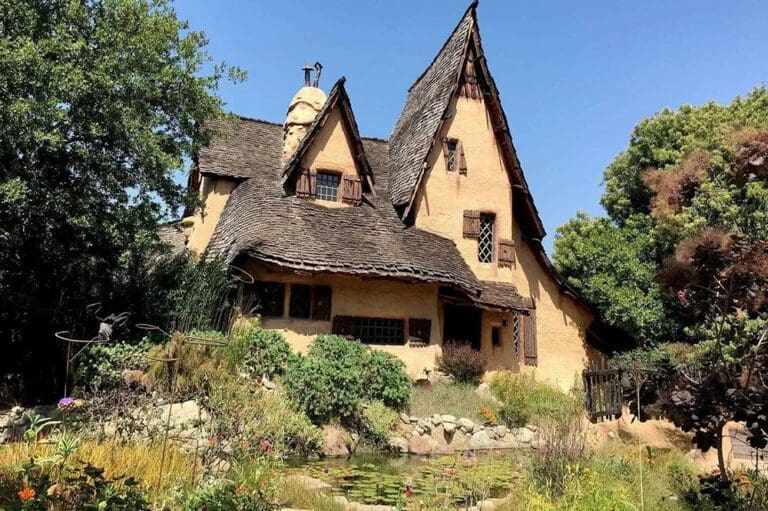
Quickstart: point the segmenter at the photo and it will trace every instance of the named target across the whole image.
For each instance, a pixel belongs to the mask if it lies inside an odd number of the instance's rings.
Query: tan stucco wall
[[[212,176],[203,176],[200,187],[200,193],[204,203],[204,207],[197,210],[191,219],[185,219],[184,223],[191,222],[188,233],[187,248],[195,255],[200,255],[205,251],[229,197],[236,184],[234,180],[225,178],[216,178]]]
[[[436,144],[428,158],[428,169],[415,202],[415,225],[431,232],[453,239],[469,266],[480,279],[514,283],[521,295],[534,298],[537,310],[538,367],[525,369],[564,388],[570,388],[579,376],[587,359],[598,355],[585,343],[585,331],[593,319],[592,313],[569,297],[563,294],[558,285],[537,259],[526,241],[522,240],[520,230],[513,218],[512,207],[512,189],[484,101],[458,97],[453,100],[443,132],[438,136],[458,139],[462,142],[468,170],[466,177],[457,171],[447,171],[442,153],[442,144]],[[477,210],[496,214],[495,240],[502,238],[515,240],[516,246],[516,263],[510,268],[499,268],[496,263],[480,263],[477,257],[477,240],[463,237],[463,210]],[[501,319],[486,313],[483,318],[483,352],[492,355],[490,344],[490,324]],[[508,351],[488,359],[493,363],[503,359],[510,368],[516,366],[515,357]],[[511,331],[506,328],[503,335],[506,345],[511,342]]]
[[[415,378],[422,375],[423,371],[433,369],[436,355],[440,349],[442,323],[438,305],[438,286],[433,284],[406,283],[388,280],[365,279],[329,273],[311,275],[277,272],[271,271],[255,262],[250,262],[245,268],[255,279],[263,281],[332,286],[332,305],[331,316],[342,315],[406,319],[410,318],[431,319],[430,345],[426,347],[376,345],[371,347],[394,354],[404,361],[410,375]],[[314,337],[318,334],[331,332],[331,321],[318,321],[290,318],[288,314],[288,305],[290,301],[290,286],[286,286],[283,318],[262,318],[262,325],[266,328],[275,329],[281,332],[295,351],[305,352]]]
[[[328,114],[325,123],[317,134],[302,158],[302,167],[317,170],[332,171],[344,176],[358,176],[354,157],[351,148],[351,139],[344,126],[339,109],[336,107]],[[341,202],[341,190],[340,188],[337,202],[322,201],[316,202],[331,207],[348,206]]]

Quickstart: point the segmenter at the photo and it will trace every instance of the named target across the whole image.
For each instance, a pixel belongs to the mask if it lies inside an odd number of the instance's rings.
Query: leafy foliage
[[[579,408],[582,404],[574,395],[565,394],[557,389],[535,379],[533,375],[504,372],[495,376],[490,385],[494,395],[501,403],[497,413],[499,419],[510,427],[524,426],[533,423],[539,424],[551,421],[557,422],[564,417],[568,417],[574,410]]]
[[[472,383],[477,383],[480,379],[485,371],[485,361],[480,352],[467,345],[457,344],[448,344],[443,346],[442,353],[437,357],[436,364],[438,370],[453,377],[457,382]]]
[[[1,0],[3,18],[0,35],[0,90],[4,90],[0,104],[0,329],[6,351],[0,371],[25,378],[27,392],[53,391],[54,376],[61,371],[59,343],[55,344],[50,332],[68,327],[91,337],[96,326],[82,313],[86,304],[101,300],[107,310],[129,310],[142,319],[151,308],[154,291],[147,291],[146,282],[155,271],[158,221],[176,213],[185,200],[184,188],[174,180],[185,161],[212,134],[200,126],[204,121],[221,115],[223,101],[215,94],[223,78],[242,79],[240,71],[223,65],[209,65],[205,34],[189,29],[165,0],[137,0],[24,2]]]
[[[768,239],[768,184],[759,153],[765,145],[765,132],[768,127],[768,88],[758,87],[744,98],[736,98],[729,106],[710,103],[697,107],[686,105],[674,111],[666,110],[640,122],[633,131],[628,148],[614,159],[605,172],[606,190],[601,201],[608,212],[608,218],[591,218],[581,213],[558,230],[554,255],[555,264],[568,281],[596,305],[607,322],[623,329],[640,341],[663,342],[688,338],[686,328],[697,325],[697,319],[686,316],[678,301],[662,292],[655,280],[666,258],[675,252],[680,241],[712,227],[742,235],[749,239]]]
[[[410,381],[403,369],[403,365],[389,356],[382,356],[358,341],[349,341],[342,337],[333,335],[319,335],[312,343],[306,357],[297,357],[290,363],[285,379],[285,384],[291,398],[316,423],[323,424],[335,418],[352,421],[362,400],[378,400],[394,408],[401,408],[406,404],[409,395]],[[373,380],[382,377],[380,381]]]
[[[371,401],[373,402],[363,403],[359,413],[362,432],[375,446],[382,446],[386,443],[400,419],[398,412],[390,408],[380,401]]]
[[[182,511],[197,511],[201,510],[212,511],[272,511],[278,508],[278,493],[283,479],[276,473],[281,464],[268,455],[262,455],[253,462],[246,464],[237,465],[233,468],[231,480],[218,480],[206,487],[200,489],[189,496],[182,507]]]
[[[117,387],[123,382],[123,371],[145,371],[148,366],[147,356],[152,346],[148,339],[143,339],[137,343],[118,343],[92,346],[86,356],[81,357],[77,366],[74,379],[76,385],[92,390],[105,390]]]
[[[244,360],[245,366],[251,374],[258,376],[266,375],[268,377],[273,377],[281,375],[285,372],[292,354],[290,346],[282,335],[274,330],[259,328],[254,328],[247,333],[244,339],[248,350]]]

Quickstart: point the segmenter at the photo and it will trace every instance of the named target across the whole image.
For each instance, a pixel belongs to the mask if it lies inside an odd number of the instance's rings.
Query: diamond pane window
[[[457,140],[450,140],[446,142],[446,166],[448,171],[455,171],[457,164]]]
[[[495,216],[491,214],[480,214],[480,226],[478,238],[478,259],[480,262],[489,263],[493,261],[494,231],[494,226]]]
[[[513,316],[512,324],[514,351],[517,356],[520,352],[520,350],[521,342],[520,344],[521,336],[521,317],[519,313],[515,313]]]
[[[333,201],[337,201],[340,181],[340,176],[337,174],[318,172],[317,174],[316,187],[316,198],[320,200]]]

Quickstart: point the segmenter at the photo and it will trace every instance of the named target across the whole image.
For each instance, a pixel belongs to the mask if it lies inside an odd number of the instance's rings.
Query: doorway
[[[443,328],[443,344],[462,344],[471,346],[474,350],[481,350],[481,328],[482,310],[472,306],[458,305],[446,302],[443,309],[444,313]]]

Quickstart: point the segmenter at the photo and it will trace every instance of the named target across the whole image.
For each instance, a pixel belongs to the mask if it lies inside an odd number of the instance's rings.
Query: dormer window
[[[325,200],[334,202],[338,200],[338,193],[340,181],[340,177],[338,174],[320,171],[318,171],[316,181],[316,198],[319,200]]]
[[[460,174],[465,175],[467,174],[467,166],[463,148],[463,145],[460,140],[452,138],[443,138],[443,153],[445,161],[446,171],[453,172],[458,170]]]

